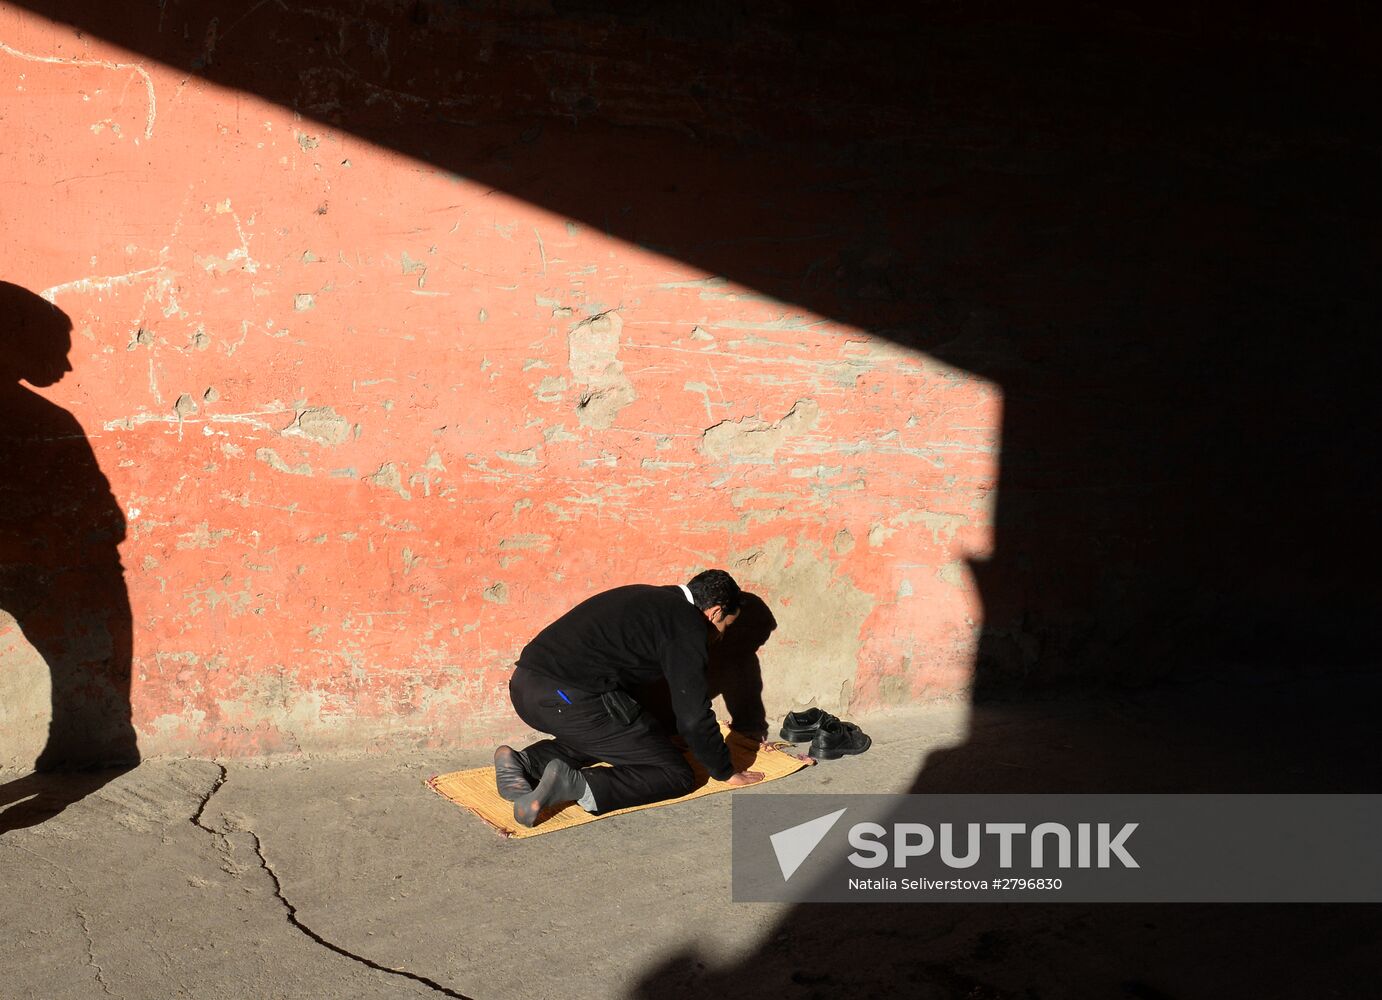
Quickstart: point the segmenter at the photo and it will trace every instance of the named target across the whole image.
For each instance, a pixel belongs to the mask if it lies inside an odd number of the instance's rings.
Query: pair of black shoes
[[[818,708],[812,708],[802,712],[792,712],[785,717],[780,733],[782,739],[794,743],[810,741],[811,745],[808,754],[815,759],[833,760],[848,755],[856,755],[867,751],[871,745],[871,738],[856,725],[842,720]]]

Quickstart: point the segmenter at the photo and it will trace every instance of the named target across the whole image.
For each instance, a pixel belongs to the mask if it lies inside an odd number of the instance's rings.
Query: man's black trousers
[[[509,686],[512,703],[519,717],[533,729],[553,736],[523,749],[536,781],[549,761],[560,758],[581,771],[594,796],[598,813],[644,804],[688,794],[695,786],[695,774],[680,751],[671,744],[668,736],[645,711],[629,726],[611,719],[599,694],[576,689],[519,666],[512,675]],[[611,767],[590,767],[597,762],[609,763]]]

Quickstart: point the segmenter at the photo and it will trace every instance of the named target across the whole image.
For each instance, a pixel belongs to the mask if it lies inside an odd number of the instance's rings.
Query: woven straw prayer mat
[[[494,768],[490,766],[438,775],[426,780],[426,784],[443,797],[471,812],[506,837],[526,838],[580,826],[625,813],[677,804],[737,787],[710,778],[696,760],[688,754],[688,759],[696,773],[697,787],[685,796],[594,815],[588,813],[573,803],[555,813],[543,817],[535,827],[527,828],[517,823],[513,816],[513,804],[500,797],[496,790]],[[782,778],[815,763],[811,758],[794,754],[786,743],[762,744],[751,738],[722,726],[736,771],[750,770],[764,773],[766,781]]]

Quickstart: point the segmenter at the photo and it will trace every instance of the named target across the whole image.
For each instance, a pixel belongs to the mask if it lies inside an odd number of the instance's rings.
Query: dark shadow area
[[[33,772],[0,785],[0,830],[0,834],[39,825],[129,770],[128,765],[108,769],[94,768],[77,771],[49,772]]]
[[[1035,1000],[1041,998],[1363,998],[1375,995],[1382,935],[1382,907],[1368,905],[1088,904],[975,904],[917,903],[890,905],[798,905],[789,910],[750,957],[723,968],[691,949],[652,968],[634,996],[715,998],[759,992],[794,998],[964,998],[968,1000]],[[1118,695],[977,706],[965,744],[929,755],[909,790],[914,793],[1274,792],[1306,793],[1376,791],[1382,783],[1372,733],[1362,722],[1382,693],[1375,678],[1354,675],[1306,685],[1294,680],[1173,683]]]
[[[723,640],[711,645],[707,676],[710,698],[722,696],[732,729],[760,741],[768,736],[768,720],[762,696],[763,685],[762,668],[758,653],[778,625],[765,601],[755,593],[743,592],[739,618],[726,630]],[[637,699],[669,734],[677,731],[667,681],[662,680],[642,687],[636,693]]]
[[[71,414],[20,383],[42,388],[58,383],[70,369],[71,322],[63,312],[30,291],[0,281],[0,608],[45,661],[51,674],[52,712],[47,741],[34,766],[42,772],[117,766],[125,770],[139,759],[130,715],[131,613],[117,546],[125,535],[125,519],[82,429]],[[74,776],[30,775],[0,787],[0,833],[44,821],[120,772]]]
[[[19,5],[227,87],[237,88],[749,287],[932,356],[997,384],[1004,398],[994,557],[974,567],[986,611],[975,689],[997,695],[1218,672],[1223,665],[1304,673],[1374,662],[1367,616],[1378,603],[1377,533],[1369,522],[1379,474],[1369,446],[1381,422],[1369,392],[1379,356],[1376,297],[1367,292],[1377,262],[1376,107],[1362,96],[1375,76],[1362,10],[1318,11],[1302,26],[1288,9],[1257,8],[1253,17],[1134,4],[944,4],[850,13],[822,3],[655,5],[599,0],[513,6],[445,0],[340,0],[309,6],[224,0],[113,5],[80,0],[31,0]]]
[[[993,558],[972,566],[985,610],[973,688],[981,702],[972,740],[925,763],[914,791],[1382,791],[1369,741],[1377,699],[1372,615],[1379,606],[1375,381],[1379,359],[1377,135],[1375,28],[1369,8],[1183,8],[1176,5],[940,3],[852,8],[805,1],[646,7],[621,0],[563,0],[521,7],[431,0],[340,0],[307,6],[223,0],[125,5],[33,0],[20,5],[227,87],[238,88],[762,292],[993,381],[1004,396]],[[751,958],[716,971],[691,954],[649,974],[645,995],[906,996],[1361,996],[1374,992],[1378,907],[934,907],[798,907]]]

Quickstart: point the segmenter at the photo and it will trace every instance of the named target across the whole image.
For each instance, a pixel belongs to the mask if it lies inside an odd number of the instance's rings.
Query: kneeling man
[[[545,628],[523,649],[510,682],[511,700],[519,717],[533,729],[553,735],[520,751],[501,745],[494,756],[498,792],[513,803],[516,821],[532,827],[545,809],[573,801],[589,812],[604,812],[680,796],[693,790],[693,770],[670,739],[628,693],[639,685],[663,677],[668,681],[678,734],[713,778],[741,786],[763,780],[761,772],[735,772],[710,704],[706,675],[709,642],[718,641],[740,612],[740,587],[725,570],[706,570],[680,586],[627,585],[592,596]],[[590,767],[600,761],[612,767]]]

